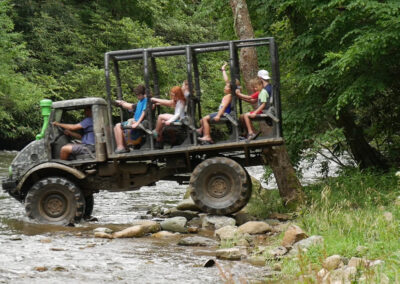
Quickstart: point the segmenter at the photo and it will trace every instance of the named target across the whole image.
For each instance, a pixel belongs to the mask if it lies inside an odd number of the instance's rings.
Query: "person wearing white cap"
[[[257,114],[261,113],[266,110],[269,106],[269,98],[271,97],[272,93],[272,88],[270,82],[269,84],[270,77],[268,71],[264,70],[259,70],[257,76],[261,79],[263,87],[261,91],[258,96],[258,105],[255,111],[248,113],[244,114],[244,120],[247,128],[248,134],[247,139],[250,140],[257,138],[258,134],[255,133],[255,130],[252,124],[251,119],[251,118],[255,118]]]

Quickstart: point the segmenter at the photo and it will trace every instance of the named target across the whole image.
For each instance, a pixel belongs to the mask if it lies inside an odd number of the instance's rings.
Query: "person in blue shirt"
[[[114,127],[114,134],[117,146],[115,152],[117,154],[129,152],[129,151],[126,147],[125,135],[122,126],[131,126],[132,130],[130,135],[135,137],[143,134],[135,129],[138,127],[138,126],[143,120],[145,116],[145,112],[147,105],[147,99],[145,95],[145,87],[142,85],[138,85],[134,90],[138,100],[134,114],[133,118],[118,124]],[[132,111],[135,105],[121,100],[116,100],[116,104],[128,110]]]
[[[84,111],[85,113],[85,118],[80,122],[76,124],[71,124],[61,123],[56,121],[51,124],[65,129],[64,132],[65,135],[70,136],[77,139],[81,139],[81,143],[75,144],[70,143],[65,145],[61,148],[60,155],[60,159],[64,160],[68,160],[70,154],[76,155],[89,153],[87,151],[94,151],[94,146],[95,142],[93,130],[93,125],[92,112],[90,107],[86,107]],[[76,130],[83,130],[83,135],[79,134]]]

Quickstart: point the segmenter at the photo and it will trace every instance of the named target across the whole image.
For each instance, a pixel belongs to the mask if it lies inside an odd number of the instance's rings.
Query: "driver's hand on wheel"
[[[69,130],[64,130],[64,134],[68,136],[72,136],[71,135],[72,132]]]
[[[53,124],[51,125],[58,126],[59,126],[59,123],[56,121],[55,121],[51,123]]]

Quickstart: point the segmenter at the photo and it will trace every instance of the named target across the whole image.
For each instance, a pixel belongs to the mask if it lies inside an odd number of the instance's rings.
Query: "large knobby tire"
[[[194,170],[191,176],[190,183],[192,189],[191,196],[196,205],[203,211],[209,213],[219,215],[227,215],[237,212],[245,206],[250,198],[252,189],[251,179],[249,179],[246,170],[238,163],[231,159],[223,157],[214,157],[206,160],[199,164]]]
[[[62,177],[49,177],[38,181],[33,186],[28,193],[25,200],[25,207],[28,217],[42,223],[48,224],[67,225],[79,222],[83,217],[85,210],[85,198],[81,191],[74,183],[67,179]]]

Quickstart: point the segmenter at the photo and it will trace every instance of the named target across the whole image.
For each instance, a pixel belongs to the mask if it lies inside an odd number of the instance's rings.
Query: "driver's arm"
[[[83,129],[82,125],[79,123],[75,124],[71,124],[61,123],[56,121],[52,123],[54,126],[58,126],[64,129],[74,131],[78,130]]]

